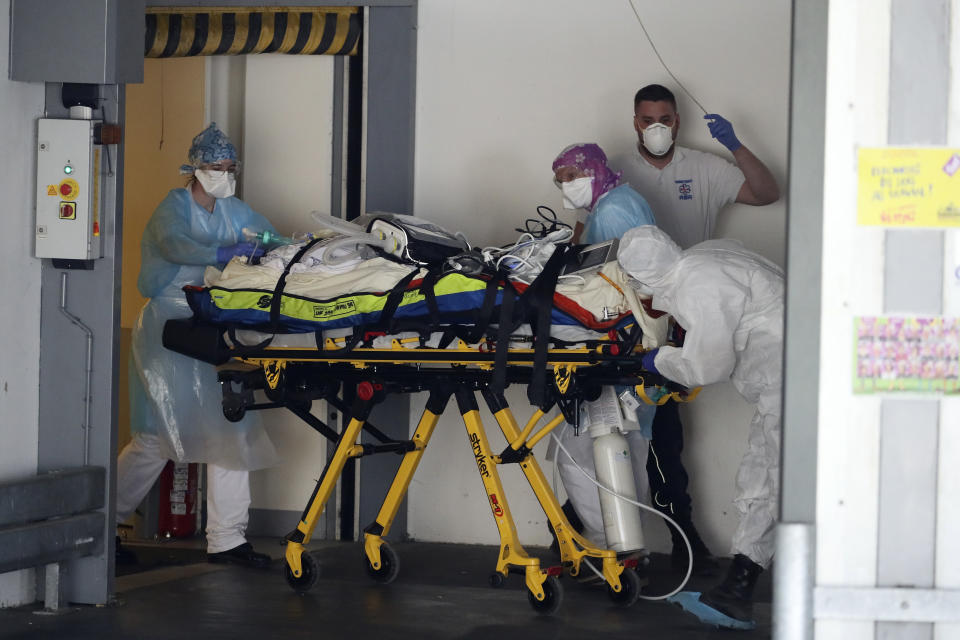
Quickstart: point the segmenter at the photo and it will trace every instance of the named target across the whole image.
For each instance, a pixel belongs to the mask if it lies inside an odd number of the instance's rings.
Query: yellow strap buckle
[[[652,398],[647,394],[642,377],[640,383],[635,386],[635,391],[642,401],[648,405],[661,406],[671,399],[678,403],[687,403],[693,401],[702,389],[702,387],[697,387],[685,393],[675,391],[671,392],[665,386],[658,386],[654,387],[655,391]]]

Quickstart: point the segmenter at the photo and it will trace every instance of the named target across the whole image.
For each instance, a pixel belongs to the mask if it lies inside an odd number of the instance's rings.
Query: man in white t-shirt
[[[772,203],[780,198],[779,187],[769,169],[738,140],[730,123],[717,114],[706,114],[710,133],[732,153],[736,164],[718,156],[676,145],[680,121],[675,97],[669,89],[654,83],[639,90],[634,98],[634,126],[639,138],[636,152],[623,169],[623,178],[651,204],[660,228],[685,249],[712,237],[717,217],[723,207],[733,202],[758,206]],[[647,467],[653,505],[680,523],[692,543],[695,572],[708,573],[717,566],[693,524],[691,500],[687,492],[688,476],[682,463],[683,435],[677,404],[671,401],[656,410]],[[682,540],[671,527],[673,542],[672,562],[678,569],[686,566],[687,552]]]
[[[684,249],[712,237],[717,217],[723,207],[733,202],[758,206],[772,203],[780,199],[779,187],[769,169],[745,146],[738,140],[730,123],[717,114],[705,114],[711,134],[733,154],[735,164],[719,156],[675,145],[680,119],[673,93],[663,86],[654,84],[640,89],[634,98],[634,126],[639,138],[637,150],[623,169],[623,178],[651,204],[661,228]]]

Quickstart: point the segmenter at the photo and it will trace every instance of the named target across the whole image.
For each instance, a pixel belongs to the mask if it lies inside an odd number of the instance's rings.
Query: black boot
[[[688,538],[693,552],[693,566],[692,575],[703,576],[713,576],[719,574],[719,563],[704,543],[690,518],[674,517],[675,521],[679,524]],[[686,571],[688,564],[688,551],[683,539],[675,527],[667,523],[669,527],[673,544],[671,555],[671,565],[674,570]]]
[[[743,554],[736,554],[722,583],[700,596],[700,601],[726,615],[737,620],[748,622],[753,620],[753,591],[758,578],[763,569]]]
[[[583,533],[584,526],[571,503],[568,499],[562,506],[562,510],[570,525],[577,533]],[[559,543],[552,525],[548,521],[548,528],[553,538],[553,540],[549,548],[552,553],[559,557],[560,556]]]
[[[215,563],[230,563],[237,564],[254,568],[265,568],[269,567],[271,560],[270,556],[255,551],[249,541],[242,544],[229,550],[217,553],[207,553],[208,562]]]
[[[134,565],[138,563],[136,554],[121,543],[121,537],[117,534],[115,542],[115,565]]]

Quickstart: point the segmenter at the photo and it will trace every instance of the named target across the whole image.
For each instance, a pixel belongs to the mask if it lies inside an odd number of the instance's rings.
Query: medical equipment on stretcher
[[[303,233],[295,234],[291,237],[284,236],[268,230],[257,232],[251,230],[245,227],[241,230],[244,237],[248,242],[255,242],[267,248],[284,245],[306,242],[313,239],[313,233]]]

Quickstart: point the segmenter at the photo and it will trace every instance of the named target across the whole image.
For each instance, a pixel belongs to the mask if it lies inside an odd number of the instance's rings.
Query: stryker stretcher
[[[640,324],[628,313],[618,314],[592,328],[567,324],[563,339],[552,335],[551,324],[572,314],[565,301],[555,306],[554,281],[539,278],[521,292],[503,278],[488,277],[468,286],[475,295],[468,305],[455,307],[443,299],[444,274],[407,274],[391,290],[313,300],[284,291],[289,265],[272,290],[254,290],[236,295],[220,286],[187,291],[194,318],[168,321],[164,331],[164,346],[218,366],[231,361],[247,366],[220,370],[225,417],[236,420],[249,410],[285,407],[337,445],[295,529],[289,536],[285,555],[287,583],[298,592],[310,589],[319,577],[316,562],[304,549],[348,459],[390,452],[404,455],[376,520],[364,529],[365,566],[371,578],[388,584],[398,575],[398,558],[385,539],[439,418],[451,397],[455,397],[500,537],[500,551],[490,584],[499,587],[510,572],[523,574],[531,606],[542,614],[558,610],[564,593],[557,577],[565,570],[578,576],[585,557],[597,558],[611,598],[624,607],[636,601],[642,587],[632,559],[620,560],[614,550],[598,548],[571,527],[531,450],[565,419],[577,425],[581,401],[595,398],[604,385],[649,386],[666,382],[641,368]],[[521,546],[497,468],[503,464],[520,464],[558,539],[562,566],[545,568]],[[390,439],[366,420],[374,406],[388,394],[422,392],[430,394],[422,415],[410,440]],[[511,383],[528,384],[528,396],[537,410],[522,429],[515,419],[502,391]],[[492,451],[480,418],[475,392],[480,392],[509,444],[501,453]],[[310,413],[311,402],[322,398],[344,414],[346,425],[339,433]],[[564,251],[558,251],[543,273],[558,273]],[[672,388],[662,398],[686,399],[685,391]],[[555,405],[562,412],[538,428]],[[373,437],[377,444],[359,442],[361,431]],[[254,391],[263,390],[269,402],[257,403]],[[306,321],[315,308],[317,324]]]

